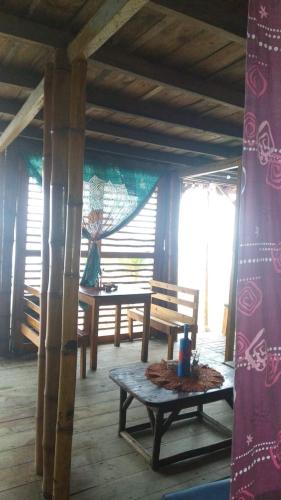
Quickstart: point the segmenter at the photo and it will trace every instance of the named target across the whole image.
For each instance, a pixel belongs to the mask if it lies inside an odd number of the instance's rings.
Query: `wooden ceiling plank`
[[[34,90],[11,122],[9,124],[2,134],[0,138],[0,152],[4,151],[23,130],[26,126],[27,127],[32,120],[37,114],[43,105],[43,79]]]
[[[200,29],[210,31],[225,39],[246,47],[246,19],[245,22],[245,29],[235,27],[231,19],[227,18],[225,10],[222,10],[218,16],[213,5],[210,10],[206,5],[206,1],[204,0],[205,5],[205,9],[200,8],[203,4],[202,0],[197,0],[193,3],[185,0],[151,0],[149,4],[160,13],[167,16],[179,18],[178,21],[192,23]],[[208,12],[208,21],[206,20],[206,16],[203,11]],[[224,17],[223,22],[219,21]],[[227,5],[226,1],[223,6]]]
[[[151,63],[139,57],[130,55],[113,48],[102,48],[94,57],[89,60],[89,67],[95,68],[110,69],[113,71],[121,71],[131,77],[138,79],[147,80],[155,85],[155,87],[161,87],[166,88],[170,91],[182,91],[199,98],[203,98],[212,103],[222,105],[237,111],[243,109],[244,105],[244,93],[225,86],[217,82],[208,81],[190,73],[181,73],[176,70],[167,68],[155,63]]]
[[[71,61],[78,57],[82,56],[89,57],[95,52],[112,36],[132,17],[146,4],[148,0],[105,0],[98,10],[85,26],[69,45],[68,50],[68,54]]]

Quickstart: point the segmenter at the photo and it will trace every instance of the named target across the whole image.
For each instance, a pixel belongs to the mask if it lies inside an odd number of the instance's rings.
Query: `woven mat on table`
[[[167,389],[186,392],[204,392],[210,389],[218,388],[224,383],[224,377],[216,370],[206,365],[199,365],[196,377],[178,377],[175,371],[167,366],[167,362],[163,360],[159,363],[150,364],[146,371],[146,377],[155,384]]]

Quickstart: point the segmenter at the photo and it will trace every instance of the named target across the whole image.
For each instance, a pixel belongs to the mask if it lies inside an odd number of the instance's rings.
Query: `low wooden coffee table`
[[[202,393],[175,392],[155,385],[144,376],[148,364],[138,363],[127,367],[110,370],[110,377],[120,388],[119,434],[132,446],[150,463],[153,470],[157,470],[159,467],[183,460],[192,458],[219,450],[231,447],[231,431],[204,412],[202,405],[221,400],[225,400],[233,408],[233,387],[234,369],[223,364],[209,364],[222,373],[225,379],[223,385],[219,388]],[[216,429],[223,433],[227,438],[216,443],[190,450],[160,459],[161,439],[173,422],[195,417],[210,424]],[[134,397],[147,407],[149,422],[136,425],[126,428],[126,413]],[[149,428],[153,430],[153,448],[151,454],[131,435]],[[182,410],[195,407],[197,409],[184,413],[180,413]]]

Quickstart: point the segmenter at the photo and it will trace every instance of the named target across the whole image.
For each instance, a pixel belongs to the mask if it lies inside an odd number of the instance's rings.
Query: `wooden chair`
[[[197,323],[198,317],[198,313],[199,291],[193,289],[153,280],[150,283],[153,291],[156,291],[152,296],[151,312],[150,319],[150,327],[167,335],[168,339],[168,352],[167,359],[173,359],[173,355],[174,343],[177,339],[177,335],[184,332],[184,324],[189,324],[192,338],[192,348],[195,349],[196,345],[196,336],[198,329]],[[133,340],[133,321],[143,321],[143,312],[139,309],[128,309],[128,332],[130,340]],[[188,311],[187,315],[177,311],[178,305],[184,306]],[[182,295],[187,296],[187,298],[182,298]],[[181,295],[180,299],[178,296],[179,292]]]

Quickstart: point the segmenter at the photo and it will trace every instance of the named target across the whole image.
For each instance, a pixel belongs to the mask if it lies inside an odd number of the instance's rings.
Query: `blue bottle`
[[[191,345],[192,343],[188,336],[189,330],[189,325],[185,323],[184,328],[184,337],[180,340],[179,353],[179,359],[178,364],[177,375],[180,377],[190,376],[191,374]]]

